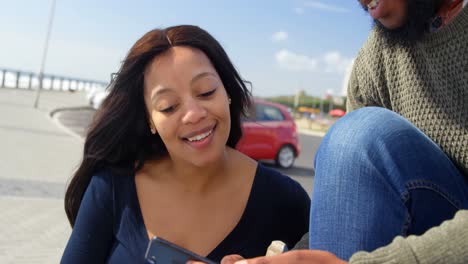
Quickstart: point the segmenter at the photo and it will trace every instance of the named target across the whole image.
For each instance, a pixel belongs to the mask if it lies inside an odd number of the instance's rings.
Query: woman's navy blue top
[[[82,200],[71,236],[62,257],[61,263],[144,263],[144,256],[149,240],[137,197],[134,175],[124,176],[117,176],[104,171],[93,176]],[[238,254],[248,258],[264,255],[268,247],[273,240],[280,240],[286,243],[289,248],[293,247],[308,230],[309,219],[310,199],[300,184],[288,177],[259,163],[245,210],[239,222],[227,236],[206,258],[219,262],[225,255]]]

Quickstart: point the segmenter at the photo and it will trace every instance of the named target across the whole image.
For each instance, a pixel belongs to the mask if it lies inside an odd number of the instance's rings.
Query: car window
[[[256,104],[256,115],[255,117],[256,121],[282,121],[285,119],[283,115],[279,109],[275,107],[266,105],[258,104]]]

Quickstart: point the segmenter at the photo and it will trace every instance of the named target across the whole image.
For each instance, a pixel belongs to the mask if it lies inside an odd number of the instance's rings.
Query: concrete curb
[[[304,129],[299,128],[298,131],[298,133],[308,135],[314,136],[323,137],[325,136],[326,132],[315,131]]]
[[[61,113],[59,112],[58,112],[53,115],[50,116],[50,117],[55,124],[64,131],[71,136],[79,140],[81,141],[79,142],[84,142],[84,138],[82,137],[71,129],[64,125],[59,121],[57,116],[55,114],[59,115]]]
[[[75,107],[65,107],[57,108],[53,110],[49,113],[50,117],[52,117],[56,114],[62,111],[71,111],[86,110],[95,109],[90,106],[77,106]]]

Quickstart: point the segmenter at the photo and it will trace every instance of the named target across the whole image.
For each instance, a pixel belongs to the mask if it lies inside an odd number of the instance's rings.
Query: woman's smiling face
[[[209,59],[202,51],[190,47],[176,46],[156,57],[146,68],[144,76],[144,98],[149,117],[149,122],[164,143],[172,160],[191,163],[199,168],[217,161],[223,157],[231,126],[229,103],[228,97],[222,81]]]

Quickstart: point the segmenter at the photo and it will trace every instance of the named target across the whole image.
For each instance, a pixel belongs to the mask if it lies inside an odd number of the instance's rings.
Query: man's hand
[[[244,259],[238,255],[231,255],[227,256],[222,259],[221,264],[280,264],[284,263],[299,264],[344,264],[348,263],[340,259],[333,254],[325,251],[315,250],[294,250],[281,254],[273,256],[263,257],[259,257],[251,259]],[[187,262],[193,264],[201,264],[203,263],[197,262]]]

